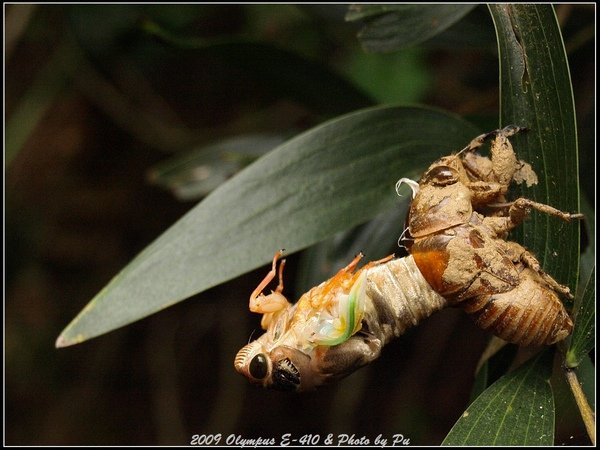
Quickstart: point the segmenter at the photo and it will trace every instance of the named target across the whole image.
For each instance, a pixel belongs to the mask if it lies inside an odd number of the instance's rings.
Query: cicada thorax
[[[434,173],[429,176],[424,176],[420,182],[420,187],[411,204],[407,220],[407,229],[405,233],[404,245],[413,257],[416,264],[423,276],[435,291],[443,296],[455,290],[442,279],[449,264],[448,243],[456,237],[456,228],[468,222],[473,213],[470,192],[466,186],[455,182],[447,185],[440,185],[441,181],[431,185],[431,179],[435,177],[447,179],[454,174],[450,168],[443,166],[443,170],[437,171],[433,168],[426,174]]]
[[[479,295],[506,292],[519,284],[519,275],[510,254],[510,248],[503,245],[501,241],[491,236],[480,222],[477,213],[473,213],[472,219],[469,223],[457,226],[440,233],[413,240],[410,252],[424,277],[435,291],[447,298],[451,305],[459,303],[465,299]]]
[[[407,249],[414,259],[422,274],[434,290],[447,298],[452,302],[457,302],[474,295],[503,292],[512,288],[518,283],[518,274],[495,234],[483,224],[483,217],[473,210],[471,190],[464,184],[456,182],[443,186],[438,176],[437,182],[424,185],[415,196],[409,212]],[[438,173],[444,174],[451,169],[445,166]]]
[[[416,239],[437,233],[468,222],[473,212],[471,192],[467,186],[459,183],[444,185],[421,185],[411,204],[408,219],[408,228],[411,238]]]

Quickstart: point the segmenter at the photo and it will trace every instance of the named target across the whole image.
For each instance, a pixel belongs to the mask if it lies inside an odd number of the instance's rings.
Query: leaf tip
[[[60,334],[55,343],[55,348],[62,348],[78,344],[86,340],[85,336],[81,334],[77,335],[76,336],[72,338],[68,338],[66,337],[64,332]]]

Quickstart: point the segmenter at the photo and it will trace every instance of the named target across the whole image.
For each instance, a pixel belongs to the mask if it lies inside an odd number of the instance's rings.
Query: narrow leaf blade
[[[531,164],[539,176],[539,184],[531,188],[521,188],[518,194],[569,212],[579,212],[578,151],[573,96],[568,65],[561,34],[552,5],[548,4],[493,4],[489,6],[497,32],[500,64],[501,108],[501,125],[515,124],[528,127],[530,131],[516,138],[518,157]],[[550,215],[533,212],[530,218],[515,233],[537,257],[546,271],[563,284],[569,285],[574,293],[577,285],[579,257],[579,223],[566,223]]]
[[[422,168],[435,158],[461,148],[478,132],[467,122],[439,111],[415,107],[388,107],[362,110],[328,122],[304,133],[280,146],[240,172],[214,191],[141,253],[97,295],[63,332],[56,343],[60,346],[74,344],[130,323],[267,263],[277,249],[284,248],[290,253],[307,247],[335,233],[366,221],[382,211],[394,207],[398,201],[394,188],[397,179]]]
[[[575,305],[574,311],[576,311],[574,329],[569,348],[566,357],[566,363],[569,368],[573,368],[579,365],[581,362],[594,347],[595,343],[595,267],[591,272],[587,281],[585,289]]]
[[[517,370],[502,377],[479,396],[467,409],[451,430],[443,442],[442,445],[475,445],[479,446],[492,445],[502,446],[515,445],[552,445],[554,441],[554,402],[549,381],[552,367],[552,353],[546,350]]]
[[[366,23],[357,36],[366,52],[390,52],[421,43],[446,29],[464,16],[476,6],[456,4],[452,5],[437,4],[427,5],[418,4],[410,5],[374,5],[360,4],[351,6],[345,20],[351,21],[362,20]]]

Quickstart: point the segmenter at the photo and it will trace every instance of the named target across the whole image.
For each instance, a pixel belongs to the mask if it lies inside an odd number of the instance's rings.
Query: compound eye
[[[445,186],[453,184],[458,181],[458,174],[456,170],[448,166],[437,166],[429,171],[426,175],[424,180],[426,183],[430,183],[436,186]]]
[[[252,377],[258,380],[262,380],[267,376],[268,372],[268,364],[266,356],[261,353],[253,357],[250,363],[249,368],[249,372]]]

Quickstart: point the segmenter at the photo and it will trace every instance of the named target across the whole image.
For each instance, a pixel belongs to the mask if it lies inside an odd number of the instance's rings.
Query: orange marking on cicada
[[[355,257],[348,265],[338,271],[333,277],[328,280],[319,293],[320,298],[319,300],[326,298],[332,294],[332,292],[338,288],[343,287],[345,282],[349,279],[353,279],[353,272],[360,261],[364,256],[362,252],[361,252],[355,256]]]
[[[412,255],[423,276],[435,291],[442,294],[445,290],[443,279],[443,276],[448,264],[448,255],[446,251],[420,251],[412,253]]]
[[[359,252],[351,262],[346,266],[338,271],[339,272],[327,282],[320,294],[323,295],[330,295],[331,292],[337,288],[341,288],[348,291],[350,288],[358,278],[362,271],[372,267],[389,261],[394,258],[394,254],[388,256],[379,260],[369,262],[362,267],[358,271],[354,272],[359,262],[364,256],[362,252]]]

